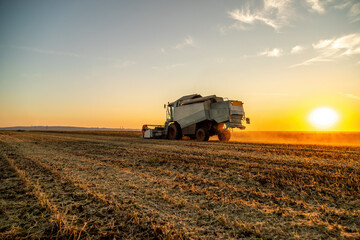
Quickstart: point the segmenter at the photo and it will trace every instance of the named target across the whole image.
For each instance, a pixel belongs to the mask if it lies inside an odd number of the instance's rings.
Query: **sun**
[[[333,109],[329,107],[320,107],[315,109],[309,114],[308,119],[312,125],[319,129],[327,129],[333,126],[338,122],[339,116],[337,112]]]

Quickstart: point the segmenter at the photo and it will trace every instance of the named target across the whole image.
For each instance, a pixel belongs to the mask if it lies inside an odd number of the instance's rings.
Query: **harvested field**
[[[177,141],[140,139],[137,133],[97,134],[50,132],[16,132],[4,131],[0,133],[1,217],[0,238],[43,238],[51,236],[55,239],[62,237],[74,239],[99,238],[138,239],[360,239],[360,146],[339,146],[249,143],[237,142],[222,143],[215,141],[201,143],[189,140]]]

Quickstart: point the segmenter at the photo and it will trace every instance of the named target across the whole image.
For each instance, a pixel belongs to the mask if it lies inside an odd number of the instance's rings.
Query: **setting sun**
[[[335,125],[338,120],[339,117],[336,111],[331,108],[327,107],[321,107],[317,108],[311,112],[308,118],[311,124],[316,127],[320,129],[327,129]]]

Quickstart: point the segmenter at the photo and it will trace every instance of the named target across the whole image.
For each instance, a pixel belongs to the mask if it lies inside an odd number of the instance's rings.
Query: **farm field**
[[[235,142],[221,143],[217,141],[199,142],[188,140],[177,141],[146,139],[141,139],[138,132],[97,133],[65,132],[28,132],[0,131],[0,239],[28,238],[33,239],[41,238],[96,239],[114,238],[121,239],[360,239],[360,146],[353,145],[349,146]]]

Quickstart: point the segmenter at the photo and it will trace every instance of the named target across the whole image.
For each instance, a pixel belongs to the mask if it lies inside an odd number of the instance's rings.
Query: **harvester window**
[[[173,116],[174,108],[173,106],[168,106],[167,108],[166,117],[168,121],[172,121],[173,120]]]

